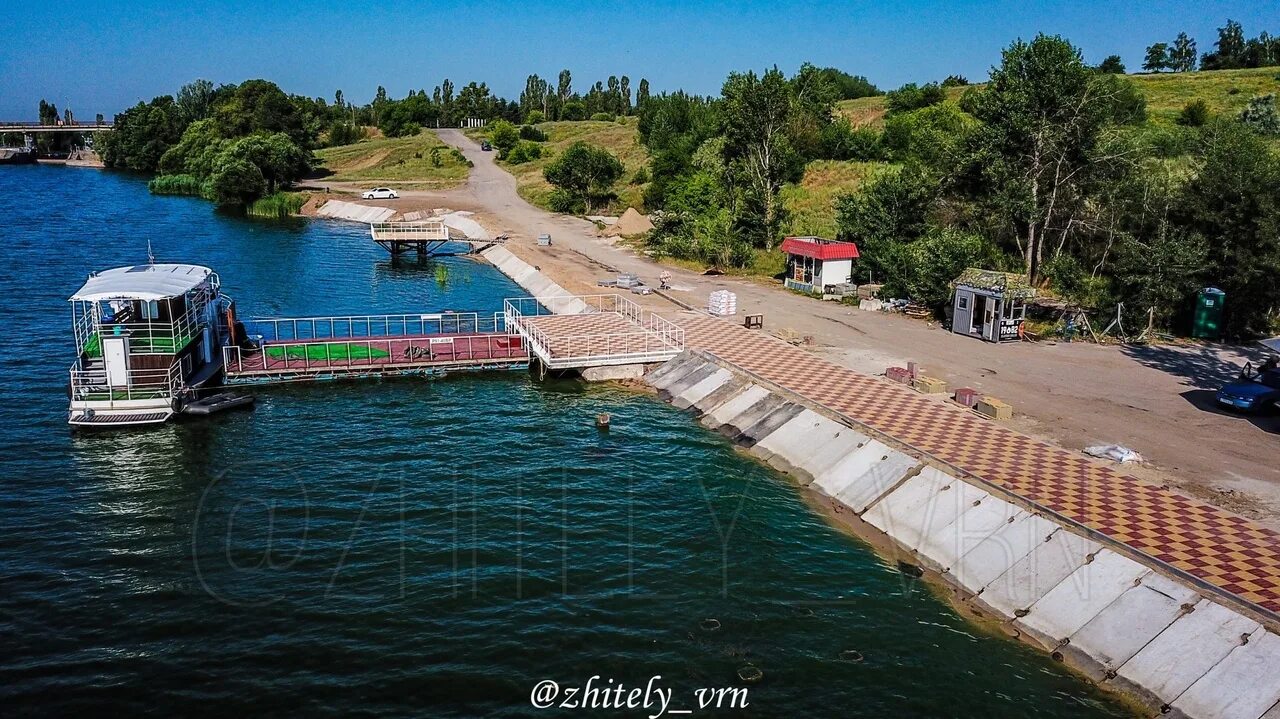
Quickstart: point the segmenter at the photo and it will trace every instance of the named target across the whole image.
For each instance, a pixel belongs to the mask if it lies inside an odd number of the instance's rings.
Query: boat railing
[[[192,309],[172,321],[158,321],[132,317],[123,321],[104,321],[96,326],[97,340],[117,334],[127,336],[131,354],[174,354],[195,338],[202,328],[204,312]],[[92,347],[94,332],[89,332],[81,345],[81,351],[87,351],[91,354],[99,354],[102,349]]]
[[[257,318],[242,320],[247,335],[261,342],[298,341],[355,338],[393,337],[407,337],[436,334],[480,334],[504,331],[502,314],[484,315],[477,313],[436,312],[432,313],[337,316],[290,318]]]
[[[172,398],[183,386],[181,367],[177,362],[164,369],[128,369],[125,373],[125,384],[112,384],[112,378],[106,369],[83,369],[79,363],[74,363],[69,370],[72,402],[92,402],[96,408],[129,407],[122,403],[140,400],[164,400]]]

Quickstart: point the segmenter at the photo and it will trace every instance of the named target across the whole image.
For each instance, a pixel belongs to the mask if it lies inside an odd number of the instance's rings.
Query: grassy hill
[[[1203,99],[1214,114],[1239,112],[1251,98],[1257,95],[1280,92],[1280,67],[1263,68],[1184,73],[1139,74],[1127,76],[1145,96],[1150,120],[1156,123],[1172,123],[1187,103]],[[885,113],[884,96],[843,101],[838,104],[836,111],[857,126],[881,127]],[[981,87],[981,85],[947,88],[948,99],[957,99],[970,87]]]
[[[547,135],[547,141],[542,144],[542,157],[536,160],[516,165],[498,163],[516,178],[518,191],[523,198],[539,207],[548,208],[548,200],[553,188],[543,177],[543,170],[562,151],[572,143],[580,140],[605,149],[617,156],[624,166],[624,174],[615,187],[618,197],[612,210],[620,211],[629,206],[642,207],[643,185],[632,184],[632,179],[638,170],[647,166],[648,160],[646,151],[639,141],[636,117],[627,117],[621,122],[591,121],[562,121],[541,123],[536,127]],[[468,135],[478,140],[487,137],[483,129],[467,130]]]
[[[892,166],[888,163],[870,162],[818,160],[806,165],[805,175],[800,183],[786,185],[781,192],[782,203],[789,213],[787,235],[814,235],[831,238],[835,235],[836,226],[833,202],[840,195],[856,190],[877,171]]]
[[[413,137],[368,139],[354,144],[321,149],[315,152],[322,169],[332,173],[325,178],[335,181],[394,183],[402,187],[416,187],[422,189],[445,189],[461,185],[468,177],[469,165],[462,155],[444,144],[431,132],[425,131]]]

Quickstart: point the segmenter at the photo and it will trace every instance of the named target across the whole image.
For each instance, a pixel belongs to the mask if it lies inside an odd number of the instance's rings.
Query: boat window
[[[142,302],[142,310],[143,318],[150,320],[158,319],[158,312],[159,302],[156,300],[151,300]]]

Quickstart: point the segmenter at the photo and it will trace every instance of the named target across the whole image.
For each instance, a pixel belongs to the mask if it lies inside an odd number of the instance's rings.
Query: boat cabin
[[[164,422],[176,413],[190,390],[216,379],[221,372],[224,347],[234,320],[231,300],[221,295],[218,275],[205,266],[181,264],[147,264],[111,269],[91,275],[82,287],[70,298],[76,357],[71,367],[69,422],[74,425],[128,425]]]
[[[784,283],[787,288],[809,293],[826,293],[837,286],[853,284],[853,261],[860,256],[855,243],[830,240],[813,236],[786,237],[780,247],[787,257],[787,266]]]
[[[1026,300],[1036,296],[1025,275],[972,268],[968,268],[954,281],[951,330],[956,333],[980,338],[995,343],[1021,340],[1026,311]]]

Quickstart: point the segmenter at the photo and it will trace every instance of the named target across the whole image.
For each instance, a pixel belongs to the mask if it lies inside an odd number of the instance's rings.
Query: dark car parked
[[[1242,378],[1223,387],[1217,392],[1217,401],[1222,406],[1246,412],[1259,413],[1275,408],[1280,404],[1280,369],[1269,369],[1259,373],[1252,379]]]

